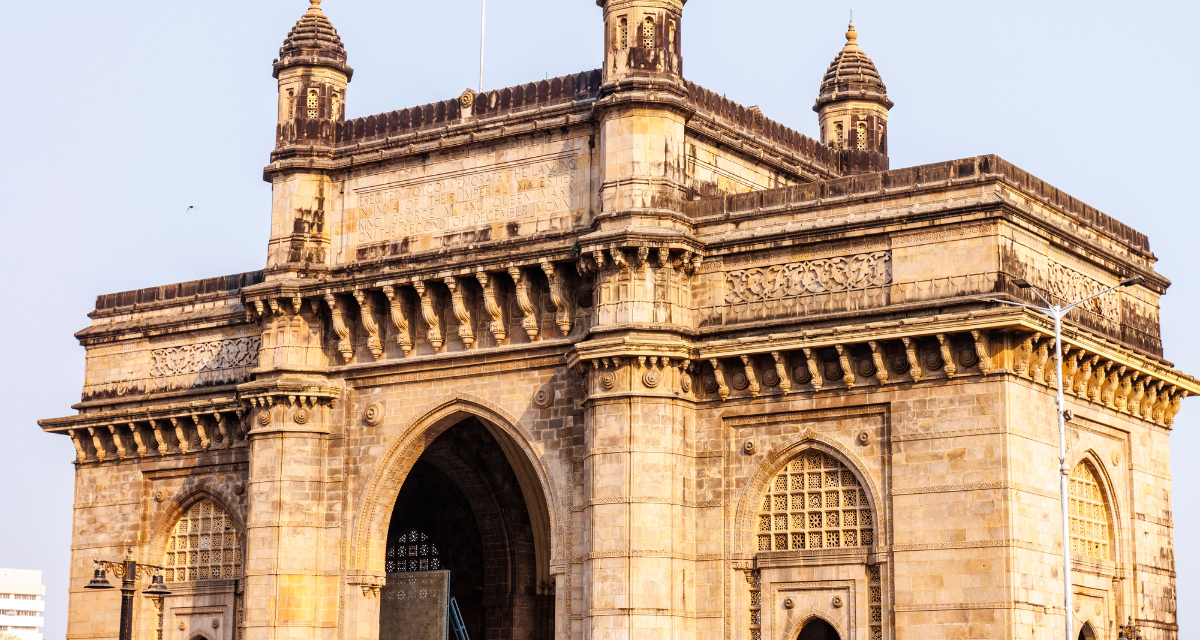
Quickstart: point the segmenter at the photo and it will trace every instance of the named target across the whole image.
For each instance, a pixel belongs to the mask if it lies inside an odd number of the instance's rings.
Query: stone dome
[[[278,77],[282,70],[297,66],[322,66],[332,68],[345,73],[348,79],[353,75],[353,69],[347,65],[347,53],[336,30],[320,8],[321,0],[310,0],[311,6],[292,29],[280,50],[280,57],[274,63],[274,76]]]
[[[819,96],[813,110],[818,111],[827,104],[848,100],[873,101],[889,109],[895,104],[887,96],[885,86],[873,62],[856,43],[857,34],[852,21],[846,34],[847,43],[828,67],[821,84]]]

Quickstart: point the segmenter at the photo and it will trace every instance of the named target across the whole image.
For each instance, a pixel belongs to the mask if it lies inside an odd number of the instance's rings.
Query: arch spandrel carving
[[[557,488],[551,480],[551,471],[541,456],[541,450],[513,416],[502,408],[487,400],[470,394],[456,393],[435,401],[418,410],[415,417],[407,423],[380,459],[360,495],[352,530],[353,543],[347,563],[347,569],[369,573],[382,572],[385,560],[387,531],[394,505],[406,477],[421,454],[445,431],[468,417],[478,418],[500,445],[520,484],[535,532],[549,531],[549,540],[540,540],[541,533],[534,533],[539,575],[547,575],[563,550],[563,520]]]
[[[881,509],[882,495],[878,485],[872,477],[864,472],[868,467],[863,460],[835,440],[806,427],[802,433],[770,451],[738,498],[735,527],[735,538],[733,548],[735,557],[746,559],[752,558],[755,552],[753,524],[756,520],[757,511],[768,484],[790,461],[807,450],[817,450],[833,456],[852,472],[865,492],[871,508],[876,515],[876,545],[883,544],[881,538],[885,533]]]

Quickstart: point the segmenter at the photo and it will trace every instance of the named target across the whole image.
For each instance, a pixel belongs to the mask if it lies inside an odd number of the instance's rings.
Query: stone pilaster
[[[331,414],[341,390],[309,381],[283,380],[243,385],[239,390],[250,414],[250,456],[247,560],[245,567],[245,640],[313,640],[329,636],[337,623],[337,577],[326,570],[325,528],[327,439]]]

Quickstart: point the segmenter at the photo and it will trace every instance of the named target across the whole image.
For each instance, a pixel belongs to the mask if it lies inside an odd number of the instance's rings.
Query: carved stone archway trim
[[[387,530],[399,491],[413,465],[425,450],[445,431],[466,418],[477,417],[498,442],[518,480],[533,527],[538,580],[547,579],[555,557],[562,552],[562,527],[561,506],[549,469],[541,457],[541,449],[513,417],[502,408],[482,398],[464,393],[456,393],[434,401],[417,411],[417,416],[403,428],[382,457],[360,495],[352,530],[352,544],[347,570],[367,573],[383,573],[385,559]]]
[[[780,470],[798,454],[809,449],[815,449],[838,458],[856,477],[862,487],[866,489],[873,512],[877,539],[876,546],[881,545],[882,524],[881,511],[882,495],[878,486],[871,477],[863,472],[866,466],[860,458],[836,441],[806,427],[801,434],[770,451],[738,498],[735,525],[735,538],[733,549],[735,556],[748,559],[754,556],[754,536],[752,531],[753,517],[769,482]]]
[[[201,485],[173,498],[171,506],[160,516],[151,534],[148,547],[149,557],[142,561],[157,565],[162,561],[166,544],[177,521],[195,504],[207,499],[219,505],[229,518],[238,537],[238,544],[242,551],[242,566],[244,571],[245,565],[247,538],[246,524],[241,515],[227,498],[215,492],[209,487]]]
[[[1104,498],[1105,504],[1110,510],[1112,533],[1111,537],[1112,555],[1110,560],[1120,567],[1124,546],[1123,541],[1126,528],[1122,526],[1123,522],[1114,482],[1102,455],[1090,447],[1079,451],[1068,451],[1067,456],[1072,472],[1078,464],[1086,461],[1096,477]]]
[[[809,609],[802,615],[793,619],[780,639],[773,640],[795,640],[806,625],[815,619],[819,619],[827,623],[832,626],[842,640],[850,640],[851,637],[843,627],[835,621],[813,609]]]

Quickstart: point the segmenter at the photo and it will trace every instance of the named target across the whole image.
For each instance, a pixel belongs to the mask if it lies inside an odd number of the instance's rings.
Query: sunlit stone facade
[[[1163,359],[1157,308],[1167,288],[1145,236],[993,155],[902,169],[888,167],[886,89],[852,29],[818,89],[819,141],[684,80],[682,0],[601,0],[604,68],[354,120],[344,117],[353,72],[340,39],[316,1],[289,35],[273,68],[280,90],[277,144],[263,175],[272,186],[271,234],[263,271],[101,296],[79,340],[87,347],[85,388],[75,416],[41,421],[44,430],[72,437],[77,452],[69,640],[117,637],[116,595],[84,591],[96,556],[115,557],[130,545],[140,561],[164,565],[171,597],[138,600],[134,634],[141,640],[369,640],[398,636],[395,604],[417,570],[443,570],[472,639],[725,640],[1004,638],[1056,637],[1063,622],[1058,457],[1053,390],[1060,376],[1067,388],[1075,622],[1083,638],[1112,638],[1131,618],[1145,638],[1176,638],[1169,432],[1183,399],[1200,386]],[[1070,316],[1059,371],[1045,318],[992,300],[1035,301],[1018,277],[1063,300],[1088,295],[1134,275],[1145,283],[1101,296]],[[796,77],[819,75],[818,64],[792,60]]]

